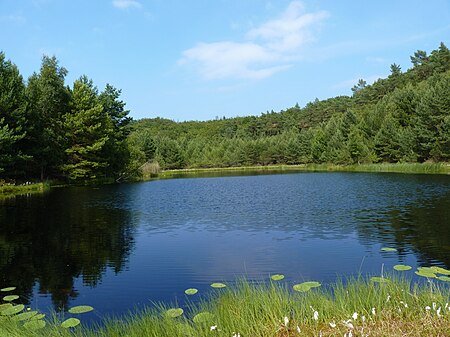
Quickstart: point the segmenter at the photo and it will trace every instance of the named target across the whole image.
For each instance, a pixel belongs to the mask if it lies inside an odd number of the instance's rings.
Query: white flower
[[[210,331],[213,331],[217,329],[217,325],[214,325],[210,327]]]
[[[366,318],[365,316],[362,316],[362,321],[365,322]]]
[[[436,310],[436,303],[434,302],[433,301],[432,306],[433,310]]]
[[[287,316],[285,316],[284,319],[284,326],[287,327],[289,323],[289,320]]]
[[[319,313],[316,311],[314,311],[313,315],[313,319],[317,321],[319,316]]]
[[[446,302],[444,310],[446,310],[448,308],[449,304],[447,303]]]
[[[354,327],[352,323],[351,324],[351,320],[346,320],[348,321],[342,321],[346,327],[351,328],[349,329],[354,329]]]
[[[333,321],[334,322],[330,322],[329,324],[331,328],[335,328],[336,327],[336,323]]]
[[[236,335],[233,331],[233,336],[231,337],[241,337],[239,331]]]
[[[372,311],[372,315],[375,315],[376,314],[375,309],[373,306]]]
[[[301,331],[299,326],[296,327],[298,333],[302,332]]]
[[[386,302],[389,302],[391,297],[392,296],[388,295]]]
[[[441,317],[440,310],[441,312],[441,307],[439,307],[436,312],[438,317],[440,318]]]
[[[431,310],[430,306],[426,306],[425,309],[427,311]]]
[[[357,320],[358,317],[358,313],[356,312],[354,312],[352,316],[353,319],[356,320]]]
[[[348,337],[352,337],[353,335],[351,330],[348,335]]]

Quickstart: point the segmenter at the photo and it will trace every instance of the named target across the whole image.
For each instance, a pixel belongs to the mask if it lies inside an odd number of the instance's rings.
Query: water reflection
[[[17,285],[23,303],[31,300],[34,285],[39,284],[39,294],[50,294],[55,308],[67,308],[69,300],[76,298],[78,294],[73,280],[81,276],[84,286],[97,287],[108,267],[117,274],[124,269],[133,246],[133,230],[130,213],[121,209],[113,209],[98,207],[89,207],[85,202],[96,198],[101,199],[106,196],[102,191],[83,188],[53,190],[47,194],[4,200],[0,208],[0,266],[1,284]]]

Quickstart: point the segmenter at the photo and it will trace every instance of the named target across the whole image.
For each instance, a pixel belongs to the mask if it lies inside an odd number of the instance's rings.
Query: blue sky
[[[27,0],[0,0],[0,48],[19,68],[25,79],[39,69],[42,55],[55,55],[63,66],[69,70],[67,84],[71,85],[75,79],[84,74],[93,79],[100,90],[109,83],[122,90],[122,95],[133,118],[160,117],[176,120],[204,120],[222,117],[257,115],[265,111],[286,109],[298,103],[302,106],[316,98],[322,99],[351,93],[350,89],[361,77],[369,82],[388,75],[390,63],[398,63],[404,71],[410,67],[409,56],[419,49],[430,51],[437,48],[441,41],[450,47],[450,0],[398,0],[356,1],[306,0],[300,1],[278,0]]]

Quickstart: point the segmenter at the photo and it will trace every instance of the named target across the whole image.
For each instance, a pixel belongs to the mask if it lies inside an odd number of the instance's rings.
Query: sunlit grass
[[[258,336],[272,336],[276,337],[297,336],[450,336],[450,283],[437,280],[426,280],[420,283],[413,283],[408,279],[397,276],[390,276],[390,282],[384,283],[371,282],[369,278],[360,278],[338,281],[331,285],[323,285],[304,292],[293,291],[293,285],[285,281],[269,281],[257,284],[242,280],[231,286],[221,289],[213,289],[200,303],[187,305],[182,312],[175,306],[161,306],[148,309],[115,319],[107,319],[102,326],[88,328],[81,326],[71,329],[60,328],[60,322],[55,317],[45,328],[33,332],[23,328],[21,324],[5,318],[0,319],[0,336],[38,336],[133,337],[152,336],[156,337],[197,336],[238,336],[243,337]]]
[[[43,183],[31,183],[29,184],[23,184],[19,185],[11,184],[0,184],[0,198],[2,197],[6,197],[23,194],[42,192],[50,188],[49,184]]]

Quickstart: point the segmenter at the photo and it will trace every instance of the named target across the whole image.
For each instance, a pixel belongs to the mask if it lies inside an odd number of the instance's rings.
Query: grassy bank
[[[450,164],[446,163],[382,163],[378,164],[360,164],[348,165],[326,164],[312,164],[290,165],[247,166],[237,167],[209,168],[200,168],[167,170],[159,171],[158,178],[168,178],[177,177],[183,175],[191,175],[213,173],[254,172],[281,172],[285,171],[326,172],[387,172],[398,173],[421,174],[450,174]]]
[[[292,285],[284,281],[272,281],[260,284],[253,284],[246,281],[239,281],[236,285],[213,291],[211,295],[198,304],[188,306],[183,313],[179,310],[168,311],[169,307],[150,309],[118,319],[107,320],[104,326],[90,329],[80,326],[70,329],[63,329],[57,319],[36,331],[23,327],[23,322],[0,316],[0,335],[16,337],[41,336],[127,337],[226,336],[256,337],[319,336],[450,336],[450,293],[449,282],[436,281],[411,284],[407,279],[392,276],[388,282],[381,283],[361,278],[318,287],[305,292],[293,291]]]
[[[43,192],[51,187],[50,186],[50,185],[46,183],[34,183],[30,184],[24,184],[20,185],[8,184],[1,184],[0,187],[0,198],[10,197],[15,195],[19,195],[33,193]]]

